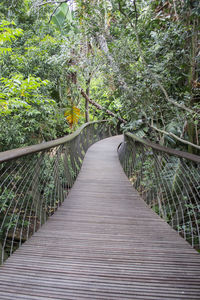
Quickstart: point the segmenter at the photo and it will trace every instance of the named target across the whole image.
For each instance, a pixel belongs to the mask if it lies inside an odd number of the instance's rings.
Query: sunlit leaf
[[[66,119],[72,129],[72,126],[77,124],[79,120],[80,114],[80,109],[75,106],[71,106],[73,107],[68,108],[65,112]]]

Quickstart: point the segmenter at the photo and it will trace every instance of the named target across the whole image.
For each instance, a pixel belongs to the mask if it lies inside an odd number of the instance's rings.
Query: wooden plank
[[[200,255],[166,223],[155,214],[144,202],[130,184],[119,163],[116,149],[122,137],[113,137],[97,143],[91,147],[86,155],[81,171],[73,187],[63,205],[36,234],[12,255],[0,269],[0,299],[30,299],[34,300],[53,299],[136,299],[200,299]]]

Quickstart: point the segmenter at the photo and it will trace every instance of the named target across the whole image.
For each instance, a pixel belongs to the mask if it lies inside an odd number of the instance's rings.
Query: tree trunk
[[[85,98],[85,121],[86,123],[89,122],[89,102],[87,98]],[[88,96],[89,98],[90,88],[90,84],[91,78],[89,78],[86,83],[87,88],[86,89],[86,93]]]
[[[195,82],[196,82],[198,78],[197,65],[198,45],[198,21],[196,18],[193,20],[191,36],[192,34],[191,41],[191,49],[190,60],[189,81],[189,87],[191,96],[190,101],[191,108],[198,100],[195,97]],[[189,143],[190,142],[196,144],[197,144],[198,138],[196,134],[194,119],[190,119],[188,122],[187,130]],[[196,154],[197,152],[195,148],[189,145],[188,148],[188,152],[193,153],[191,154]]]

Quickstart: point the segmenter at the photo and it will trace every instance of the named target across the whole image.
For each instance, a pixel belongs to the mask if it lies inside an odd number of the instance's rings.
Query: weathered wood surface
[[[189,300],[200,299],[200,257],[198,253],[150,209],[146,205],[133,188],[126,177],[119,163],[116,150],[121,138],[113,137],[97,143],[90,148],[86,156],[79,176],[67,199],[63,205],[36,234],[10,257],[0,269],[0,299],[46,299],[133,299],[185,299]]]

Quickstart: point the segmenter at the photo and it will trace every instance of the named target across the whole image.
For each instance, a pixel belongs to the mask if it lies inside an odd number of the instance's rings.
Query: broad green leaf
[[[72,16],[68,5],[66,4],[68,3],[63,3],[56,12],[52,18],[52,22],[56,25],[58,30],[62,33],[64,33],[66,23],[71,23],[72,19]]]

